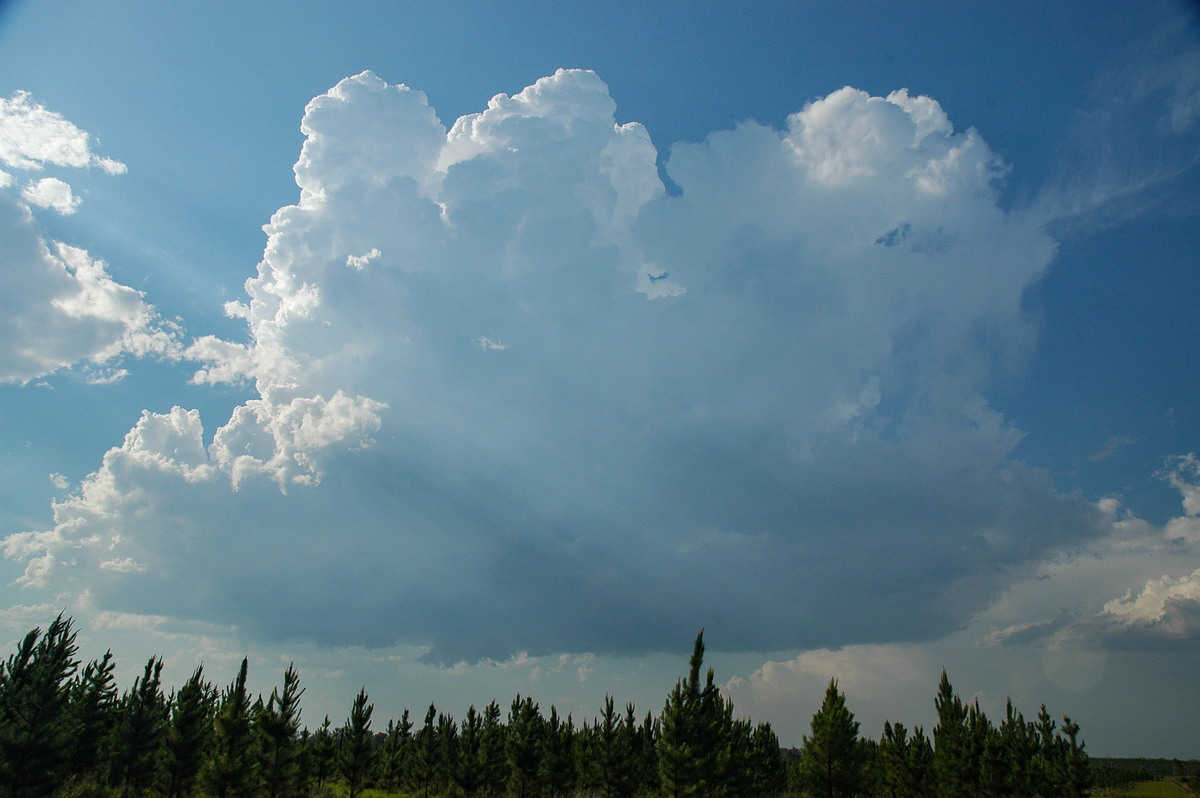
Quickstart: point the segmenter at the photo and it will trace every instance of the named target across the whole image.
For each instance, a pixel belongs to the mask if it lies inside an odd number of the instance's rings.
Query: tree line
[[[620,709],[609,695],[597,717],[578,723],[551,706],[547,714],[530,696],[516,696],[505,712],[495,700],[481,710],[471,706],[459,720],[430,704],[419,722],[407,711],[379,728],[365,688],[359,691],[345,720],[336,727],[327,715],[313,730],[301,724],[299,672],[291,665],[269,696],[252,696],[247,687],[248,660],[224,689],[211,684],[200,665],[180,687],[167,690],[161,681],[162,659],[152,656],[131,688],[117,689],[112,652],[85,664],[79,660],[72,619],[60,616],[43,631],[35,627],[0,666],[0,794],[16,798],[115,796],[193,797],[362,795],[365,789],[423,798],[512,796],[516,798],[686,796],[717,798],[748,796],[1086,796],[1090,770],[1078,727],[1066,717],[1058,728],[1043,706],[1035,721],[1027,721],[1009,704],[1004,721],[993,725],[976,704],[964,704],[943,673],[935,703],[939,720],[931,735],[888,721],[878,741],[863,736],[835,681],[831,681],[801,749],[782,750],[770,725],[735,717],[731,700],[721,695],[710,667],[702,680],[703,629],[696,638],[687,676],[677,680],[660,713],[639,715],[631,703]]]

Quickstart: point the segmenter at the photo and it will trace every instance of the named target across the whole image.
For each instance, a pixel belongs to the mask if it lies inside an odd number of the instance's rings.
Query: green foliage
[[[423,726],[416,734],[412,760],[412,777],[422,796],[428,796],[436,775],[438,766],[438,741],[435,723],[437,712],[435,705],[431,703],[426,714]]]
[[[180,798],[193,794],[203,765],[206,759],[212,734],[212,721],[217,709],[217,693],[214,687],[203,679],[203,666],[198,666],[191,676],[169,699],[170,713],[165,748],[166,792],[169,798]]]
[[[287,798],[301,793],[300,761],[301,750],[298,735],[300,720],[299,700],[304,691],[299,685],[299,674],[290,663],[285,672],[282,692],[273,690],[268,702],[259,708],[256,720],[256,728],[262,751],[262,774],[268,798]]]
[[[76,737],[71,760],[77,779],[99,781],[103,776],[102,765],[107,765],[113,741],[113,735],[118,717],[118,691],[113,674],[115,665],[110,649],[101,660],[88,663],[70,688],[70,701]]]
[[[117,742],[112,774],[114,783],[120,785],[124,796],[144,795],[156,781],[166,732],[169,709],[161,690],[161,672],[163,665],[161,659],[152,656],[146,664],[143,676],[136,680],[131,690],[122,698],[120,716],[117,729]]]
[[[811,735],[805,737],[799,771],[800,783],[811,795],[832,798],[857,795],[864,779],[864,755],[858,739],[859,724],[846,706],[845,697],[838,689],[836,680],[830,680],[821,707],[811,720]]]
[[[35,798],[50,794],[67,780],[70,753],[75,739],[74,713],[70,711],[69,681],[77,669],[75,634],[71,620],[59,615],[43,634],[36,628],[28,633],[15,652],[0,667],[0,784],[11,798]]]
[[[324,789],[333,773],[335,767],[336,749],[336,743],[330,719],[326,714],[322,724],[312,736],[309,748],[308,762],[310,771],[310,776],[318,791]]]
[[[412,722],[409,717],[409,711],[405,709],[399,722],[390,719],[386,729],[384,743],[377,759],[379,770],[379,781],[386,790],[397,790],[404,776],[411,751],[412,740],[411,735]]]
[[[371,732],[371,718],[374,708],[374,704],[368,704],[366,691],[364,686],[355,698],[350,715],[342,728],[338,757],[339,770],[349,789],[350,798],[356,798],[361,790],[366,776],[369,772],[373,753],[373,740]]]
[[[933,762],[937,794],[949,798],[958,798],[975,794],[975,772],[969,750],[968,710],[951,686],[947,673],[943,669],[935,702],[938,722],[933,731],[934,755]]]
[[[224,691],[214,722],[212,752],[206,763],[205,780],[209,792],[218,798],[237,798],[254,794],[258,772],[252,728],[251,703],[246,687],[248,660],[244,658],[234,682]]]
[[[314,733],[300,727],[302,691],[297,670],[289,664],[282,685],[265,698],[248,693],[246,659],[229,687],[219,693],[203,676],[203,666],[169,696],[163,696],[161,659],[152,657],[133,686],[118,698],[111,652],[80,669],[70,620],[61,616],[45,630],[33,629],[0,666],[0,797],[113,798],[126,795],[209,798],[213,796],[390,796],[520,798],[700,796],[707,798],[856,795],[901,798],[933,795],[1080,798],[1125,777],[1113,760],[1089,761],[1076,723],[1064,716],[1060,726],[1043,706],[1030,722],[1009,704],[998,726],[975,704],[962,703],[943,671],[934,703],[939,718],[930,740],[922,729],[888,721],[878,741],[864,738],[835,680],[831,680],[790,773],[771,726],[735,716],[733,704],[716,687],[712,669],[703,670],[703,629],[697,636],[686,676],[676,681],[658,718],[648,711],[640,723],[631,703],[620,713],[614,698],[607,695],[597,717],[577,728],[552,706],[544,717],[532,697],[517,695],[505,720],[495,700],[479,711],[472,705],[460,723],[431,704],[422,727],[414,734],[408,711],[379,735],[371,731],[372,706],[361,688],[344,725],[334,730],[327,715]],[[1195,764],[1163,765],[1174,780],[1170,787],[1190,786]]]
[[[570,716],[564,721],[560,719],[555,708],[551,706],[551,713],[543,728],[542,756],[539,766],[539,778],[550,798],[571,795],[576,783],[575,734]]]
[[[531,698],[518,695],[511,705],[506,740],[506,755],[509,766],[510,791],[518,798],[524,798],[536,794],[540,787],[540,777],[541,743],[544,721],[539,713],[538,706]]]

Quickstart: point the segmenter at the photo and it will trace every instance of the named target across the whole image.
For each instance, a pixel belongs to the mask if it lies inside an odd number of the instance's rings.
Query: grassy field
[[[1130,790],[1119,793],[1122,798],[1189,798],[1193,795],[1176,782],[1168,780],[1136,782]]]

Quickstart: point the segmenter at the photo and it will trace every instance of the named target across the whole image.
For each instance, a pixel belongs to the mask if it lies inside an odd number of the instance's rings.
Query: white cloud
[[[1178,578],[1173,578],[1167,575],[1147,582],[1140,593],[1135,596],[1128,593],[1122,598],[1111,601],[1105,604],[1103,611],[1125,623],[1159,624],[1166,620],[1169,605],[1183,602],[1200,603],[1200,568],[1191,574]],[[1200,634],[1200,627],[1190,631],[1192,635]]]
[[[373,261],[379,258],[382,253],[377,249],[373,248],[368,252],[360,256],[348,255],[346,261],[346,265],[360,271],[365,268]]]
[[[62,608],[46,603],[34,605],[14,605],[0,610],[0,624],[10,628],[16,628],[26,632],[29,624],[43,622],[48,618],[53,618]]]
[[[22,192],[22,198],[32,205],[53,210],[62,215],[70,215],[76,211],[81,200],[73,194],[70,185],[57,178],[44,178],[34,182],[29,183]]]
[[[1009,458],[1020,436],[982,396],[998,363],[1020,355],[1030,338],[1020,299],[1056,251],[1036,220],[996,205],[1003,169],[976,131],[956,132],[936,101],[899,92],[883,98],[844,88],[789,117],[786,131],[751,123],[673,148],[664,168],[682,192],[664,191],[649,134],[638,124],[616,124],[615,103],[594,73],[562,71],[445,128],[422,94],[363,72],[309,103],[296,175],[301,197],[270,219],[266,250],[243,300],[225,309],[248,325],[248,343],[202,338],[188,348],[199,384],[252,379],[257,394],[218,426],[208,447],[196,412],[147,413],[75,495],[55,505],[55,528],[9,537],[7,554],[29,560],[24,583],[86,587],[100,607],[204,619],[259,635],[337,643],[425,645],[441,661],[564,651],[631,652],[660,648],[680,630],[705,625],[724,648],[764,650],[929,639],[956,627],[1044,559],[1110,529],[1115,519],[1078,497],[1058,495],[1049,477]],[[144,565],[120,574],[102,563]]]
[[[1170,519],[1160,528],[1122,512],[1116,500],[1105,500],[1100,506],[1111,517],[1110,532],[1091,541],[1074,556],[1047,563],[1034,579],[1013,584],[1003,598],[981,615],[980,623],[993,627],[983,639],[990,646],[1038,646],[1051,658],[1102,659],[1105,651],[1151,651],[1200,648],[1200,571],[1195,571],[1197,537],[1192,534],[1196,519],[1192,499],[1198,479],[1195,455],[1172,458],[1164,475],[1180,492],[1186,514]],[[1080,678],[1077,667],[1072,674],[1063,683],[1077,684]]]
[[[0,309],[0,382],[25,382],[83,362],[104,371],[95,381],[113,381],[124,372],[112,366],[124,355],[173,357],[179,349],[175,327],[159,318],[154,308],[145,303],[141,292],[113,281],[105,263],[83,250],[43,236],[29,206],[51,209],[61,214],[74,213],[80,202],[66,182],[54,176],[28,181],[18,197],[0,191],[0,236],[6,244],[0,254],[0,266],[7,279]],[[88,135],[61,116],[33,103],[28,94],[20,91],[9,100],[0,99],[0,162],[13,169],[38,171],[46,165],[62,167],[99,167],[114,175],[125,171],[123,164],[90,153]],[[16,181],[5,172],[0,188],[12,188]]]
[[[95,166],[110,174],[123,174],[127,167],[118,161],[93,154],[90,150],[89,135],[59,114],[33,101],[29,92],[19,91],[9,98],[0,98],[0,162],[10,168],[29,171],[42,169],[47,165],[81,168]]]

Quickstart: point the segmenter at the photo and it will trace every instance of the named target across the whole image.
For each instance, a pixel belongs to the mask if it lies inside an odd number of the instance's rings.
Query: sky
[[[1200,31],[1194,6],[1172,1],[1023,3],[743,2],[160,3],[8,0],[0,5],[0,453],[0,637],[6,647],[63,609],[75,619],[85,657],[113,648],[125,686],[158,654],[168,682],[181,683],[199,663],[221,684],[248,655],[252,687],[266,693],[293,660],[305,685],[304,723],[340,722],[363,684],[382,719],[434,703],[451,715],[520,693],[582,721],[600,712],[605,694],[658,713],[703,627],[709,662],[738,714],[770,722],[785,745],[799,745],[829,679],[837,678],[866,735],[877,737],[885,719],[933,728],[933,698],[942,668],[962,696],[1000,717],[1007,696],[1030,717],[1041,704],[1078,722],[1093,755],[1200,758],[1200,319]]]

